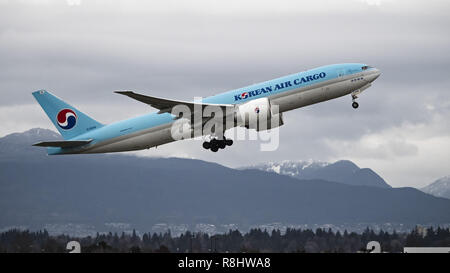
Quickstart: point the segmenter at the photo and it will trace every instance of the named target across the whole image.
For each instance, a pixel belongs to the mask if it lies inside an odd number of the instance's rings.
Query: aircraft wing
[[[139,101],[147,104],[159,110],[158,114],[165,113],[170,113],[173,107],[177,105],[184,105],[190,108],[191,111],[194,112],[195,107],[201,106],[203,110],[203,108],[207,106],[212,106],[221,107],[225,114],[226,109],[230,109],[230,110],[234,109],[234,105],[230,104],[214,104],[190,102],[174,100],[167,99],[149,96],[135,93],[131,91],[115,91],[115,93],[122,94]]]
[[[92,139],[88,139],[90,140],[79,140],[69,141],[71,140],[65,141],[53,141],[41,142],[33,144],[33,146],[50,147],[70,148],[71,148],[84,145],[89,143],[92,142]]]

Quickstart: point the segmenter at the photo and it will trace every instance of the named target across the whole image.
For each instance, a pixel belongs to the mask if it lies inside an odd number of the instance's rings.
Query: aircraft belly
[[[151,148],[156,146],[161,145],[174,141],[171,135],[170,128],[161,128],[161,129],[132,136],[107,144],[100,146],[97,148],[92,148],[84,153],[100,153],[117,152],[138,150]]]

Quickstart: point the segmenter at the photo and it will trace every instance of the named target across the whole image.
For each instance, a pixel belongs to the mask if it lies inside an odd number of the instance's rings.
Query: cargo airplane
[[[210,137],[210,141],[203,141],[203,147],[215,152],[233,144],[233,140],[224,138],[224,131],[233,127],[241,126],[251,129],[269,129],[283,125],[283,112],[347,95],[351,95],[352,107],[356,109],[359,105],[356,100],[361,92],[370,87],[373,81],[379,77],[380,69],[359,63],[344,63],[324,66],[237,89],[191,102],[156,97],[140,94],[130,91],[114,91],[119,94],[124,95],[157,109],[159,111],[106,125],[97,121],[45,90],[39,90],[32,93],[35,98],[63,137],[62,141],[46,141],[33,144],[37,146],[47,147],[48,155],[61,154],[77,154],[118,152],[145,149],[169,143],[178,140],[173,134],[173,126],[182,119],[190,121],[181,125],[194,135],[195,128],[200,128],[200,135]],[[208,107],[214,107],[226,113],[220,121],[224,123],[220,130],[202,131],[206,123],[215,117],[214,115],[206,116],[201,114],[200,120],[195,125],[192,118]],[[174,113],[174,109],[180,106],[191,111],[191,117]],[[259,127],[248,122],[254,118],[266,121],[265,126]],[[233,122],[225,124],[225,117]]]

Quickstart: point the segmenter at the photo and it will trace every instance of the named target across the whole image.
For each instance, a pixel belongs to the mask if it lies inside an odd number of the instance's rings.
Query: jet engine
[[[249,129],[256,129],[257,131],[261,131],[278,127],[284,124],[282,114],[278,112],[278,106],[272,107],[268,98],[260,98],[248,102],[238,106],[237,108],[236,117],[237,125],[245,127]]]

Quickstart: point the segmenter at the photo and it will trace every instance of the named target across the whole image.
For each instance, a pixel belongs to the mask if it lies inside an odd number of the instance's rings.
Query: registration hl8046
[[[196,268],[208,270],[213,267],[230,268],[270,268],[271,264],[270,262],[270,258],[237,257],[222,257],[219,262],[212,259],[190,259],[186,256],[185,259],[178,259],[178,268]]]

